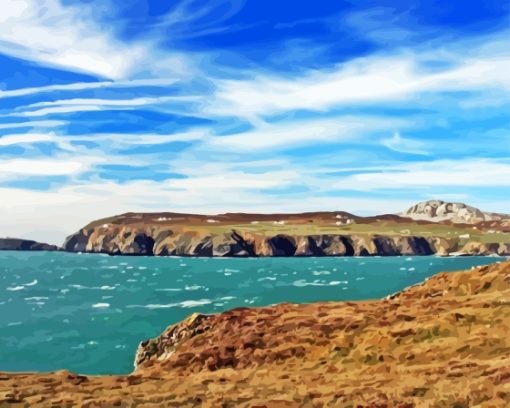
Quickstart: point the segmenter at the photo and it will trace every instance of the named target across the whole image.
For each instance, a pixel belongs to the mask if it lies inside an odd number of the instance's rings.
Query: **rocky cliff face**
[[[364,234],[340,235],[333,234],[301,235],[278,234],[271,236],[233,230],[227,233],[215,233],[192,231],[177,231],[164,227],[117,225],[109,225],[83,229],[68,238],[63,247],[66,251],[77,252],[98,252],[111,254],[140,255],[224,257],[287,256],[385,256],[408,255],[427,255],[436,254],[444,256],[453,253],[469,255],[510,255],[510,244],[502,243],[490,243],[484,244],[474,241],[463,242],[460,238],[425,237],[396,235],[392,236]]]
[[[501,408],[510,406],[510,368],[508,362],[510,348],[510,261],[460,272],[438,274],[423,283],[381,300],[360,302],[325,302],[310,304],[282,304],[259,308],[239,308],[214,315],[194,314],[182,322],[170,326],[158,337],[144,341],[139,345],[133,374],[119,376],[84,376],[62,371],[54,373],[0,373],[0,406],[61,407],[144,407],[307,408],[320,407],[399,408],[426,407],[449,408],[488,407]]]
[[[0,238],[0,250],[19,250],[42,251],[55,251],[60,249],[57,246],[38,242],[31,240],[12,238]]]
[[[206,216],[202,215],[171,213],[128,213],[92,222],[66,239],[63,249],[73,252],[98,252],[111,254],[197,256],[211,257],[222,256],[230,257],[255,256],[373,256],[449,254],[456,253],[469,255],[510,254],[510,224],[501,215],[484,213],[477,209],[458,203],[448,203],[441,201],[428,201],[412,206],[403,217],[391,214],[371,217],[360,217],[344,212],[325,212],[294,214],[253,214],[231,213]]]

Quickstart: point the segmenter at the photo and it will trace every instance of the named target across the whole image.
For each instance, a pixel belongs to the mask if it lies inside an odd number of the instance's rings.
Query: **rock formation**
[[[402,216],[417,220],[423,220],[435,222],[448,221],[460,224],[475,224],[486,221],[498,221],[510,219],[509,215],[484,212],[475,207],[469,206],[463,203],[451,202],[447,202],[439,200],[430,200],[416,204],[403,213]]]

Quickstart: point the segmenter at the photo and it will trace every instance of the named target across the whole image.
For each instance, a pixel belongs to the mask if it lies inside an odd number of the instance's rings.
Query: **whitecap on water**
[[[161,304],[136,305],[128,305],[127,308],[137,308],[158,309],[178,307],[185,308],[190,308],[198,306],[207,305],[214,302],[210,299],[202,299],[198,300],[188,300],[177,303]]]
[[[202,286],[194,284],[195,285],[186,285],[185,288],[186,291],[194,291],[202,289],[204,289],[204,286]]]
[[[97,303],[92,305],[93,308],[106,308],[110,307],[110,304],[108,303]]]
[[[307,281],[303,279],[304,280],[298,280],[293,282],[293,285],[297,287],[316,286],[335,286],[341,284],[346,284],[349,282],[347,281],[334,281],[328,282],[316,280],[312,282],[307,282]]]
[[[7,287],[6,289],[9,291],[17,291],[21,290],[25,288],[25,286],[16,286],[12,287]]]
[[[183,308],[189,308],[198,306],[211,304],[213,302],[209,299],[202,299],[200,300],[190,300],[184,301],[179,303],[179,306]]]
[[[160,289],[155,289],[155,291],[161,291],[166,292],[164,291],[173,292],[178,292],[183,290],[180,288],[158,288]]]
[[[332,273],[329,271],[325,270],[317,271],[318,270],[312,272],[312,274],[316,276],[325,275],[329,275]]]
[[[37,284],[38,282],[38,280],[36,279],[28,283],[23,284],[23,286],[33,286]]]

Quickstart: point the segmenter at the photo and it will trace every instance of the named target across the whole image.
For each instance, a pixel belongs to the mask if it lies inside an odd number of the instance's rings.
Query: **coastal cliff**
[[[510,403],[510,369],[507,362],[510,351],[510,261],[460,272],[440,273],[422,283],[378,301],[350,302],[326,302],[310,304],[282,304],[260,308],[239,308],[215,315],[194,314],[182,322],[171,326],[158,337],[140,343],[135,359],[135,370],[130,375],[112,376],[86,376],[63,371],[52,373],[0,373],[0,406],[135,407],[303,407],[400,407],[508,407]]]
[[[67,238],[63,246],[64,250],[72,252],[96,252],[117,255],[194,256],[217,257],[327,256],[384,256],[407,255],[510,255],[510,227],[503,217],[489,221],[485,218],[478,223],[457,223],[447,220],[437,222],[394,215],[384,215],[373,217],[360,217],[344,212],[324,212],[320,213],[288,214],[223,214],[212,216],[170,213],[129,213],[92,222]],[[431,213],[430,206],[417,205],[407,213]],[[437,211],[440,215],[451,210],[449,206],[443,204]],[[454,214],[463,214],[464,206]],[[468,221],[476,219],[468,215]],[[475,214],[482,213],[475,209]]]

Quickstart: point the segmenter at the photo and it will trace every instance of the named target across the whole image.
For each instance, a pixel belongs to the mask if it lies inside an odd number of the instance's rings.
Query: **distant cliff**
[[[15,238],[0,238],[0,250],[12,250],[35,251],[55,251],[60,249],[57,246],[44,243],[37,242],[32,240],[21,239]]]
[[[384,256],[407,255],[510,255],[510,230],[503,224],[493,223],[489,226],[474,224],[436,223],[390,215],[383,215],[375,217],[360,217],[344,212],[324,212],[320,213],[290,214],[224,214],[212,216],[170,213],[129,213],[93,222],[67,238],[63,246],[66,251],[77,252],[98,252],[107,254],[178,256],[233,257],[318,256]]]

